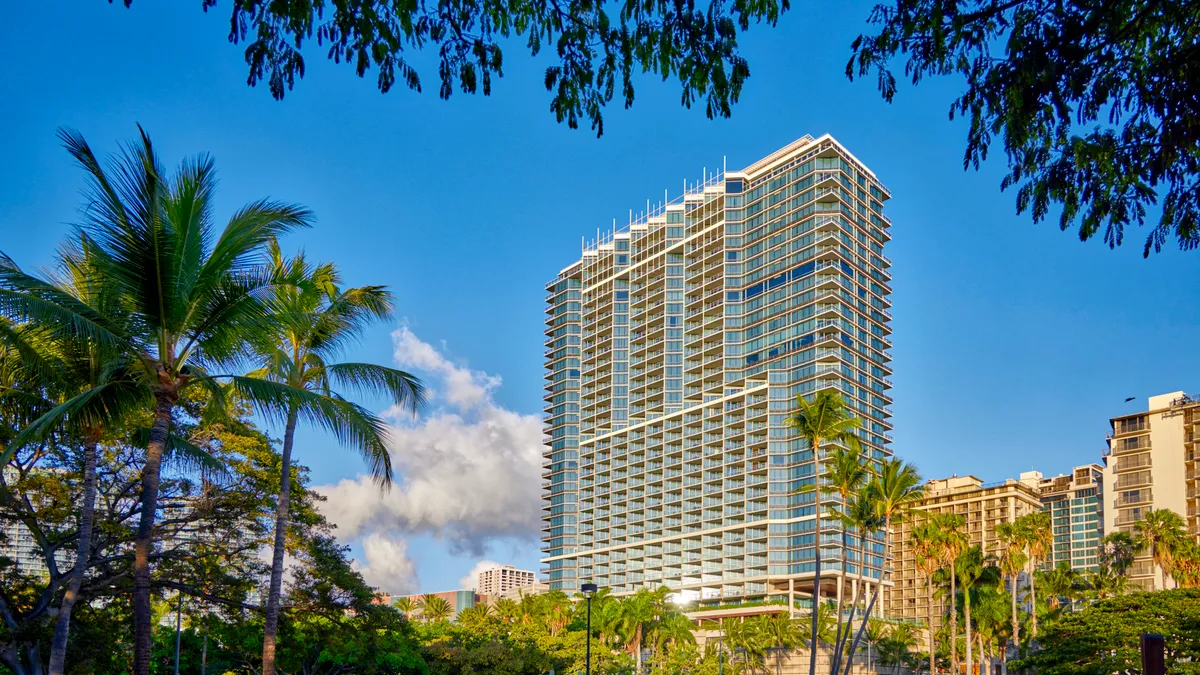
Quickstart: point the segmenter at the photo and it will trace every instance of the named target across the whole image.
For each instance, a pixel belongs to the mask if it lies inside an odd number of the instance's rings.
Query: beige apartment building
[[[1147,411],[1111,417],[1104,471],[1105,532],[1134,532],[1137,524],[1150,509],[1169,509],[1185,516],[1192,537],[1200,537],[1200,522],[1197,511],[1200,452],[1197,441],[1200,437],[1200,397],[1180,391],[1149,397]],[[1132,583],[1149,590],[1164,588],[1163,581],[1148,552],[1136,558],[1129,576]]]
[[[925,496],[915,509],[930,514],[954,513],[965,517],[971,545],[982,544],[985,554],[998,554],[1002,551],[996,531],[997,524],[1014,522],[1016,518],[1042,509],[1038,488],[1022,481],[1010,479],[1002,482],[986,484],[978,477],[967,475],[929,481],[925,487]],[[886,614],[889,618],[924,622],[927,618],[928,605],[925,576],[920,572],[910,542],[914,526],[922,521],[920,513],[904,520],[895,530],[892,541],[894,565],[893,585],[886,597]],[[934,630],[941,625],[946,607],[943,599],[934,594]]]
[[[532,571],[516,569],[513,565],[504,565],[480,571],[477,576],[477,593],[485,595],[499,595],[508,591],[521,587],[531,586],[536,583],[536,574]]]

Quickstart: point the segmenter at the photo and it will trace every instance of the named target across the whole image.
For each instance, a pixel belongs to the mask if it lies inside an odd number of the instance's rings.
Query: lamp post
[[[587,611],[586,628],[587,632],[585,664],[585,675],[590,675],[590,646],[592,634],[591,627],[591,600],[598,588],[596,584],[592,583],[585,583],[581,585],[581,591],[587,602]]]

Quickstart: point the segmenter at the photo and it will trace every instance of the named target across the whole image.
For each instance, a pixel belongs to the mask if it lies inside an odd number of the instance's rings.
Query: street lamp
[[[590,675],[590,644],[592,635],[591,626],[591,600],[598,588],[596,584],[592,583],[585,583],[581,585],[581,591],[587,602],[587,623],[586,627],[587,631],[585,666],[586,675]]]

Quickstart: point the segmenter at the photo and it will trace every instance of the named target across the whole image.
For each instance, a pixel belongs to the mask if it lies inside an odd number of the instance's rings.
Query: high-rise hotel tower
[[[798,396],[835,387],[862,422],[862,448],[876,461],[889,454],[890,264],[883,252],[891,224],[881,209],[890,195],[873,173],[832,137],[802,138],[740,171],[711,176],[584,247],[581,257],[547,285],[546,358],[547,369],[543,560],[551,588],[572,591],[588,580],[619,593],[667,584],[681,600],[705,603],[792,598],[799,601],[812,590],[816,536],[813,484],[813,451],[784,423]],[[883,553],[881,539],[868,539],[864,566],[854,534],[843,569],[841,526],[830,517],[821,524],[824,595],[878,579]]]

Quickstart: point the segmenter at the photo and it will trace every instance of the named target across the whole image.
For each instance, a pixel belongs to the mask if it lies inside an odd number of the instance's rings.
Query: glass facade
[[[545,558],[551,587],[569,590],[588,580],[619,593],[666,584],[683,600],[713,604],[767,599],[811,590],[817,534],[812,492],[800,489],[815,482],[813,451],[784,424],[798,397],[826,388],[836,388],[864,425],[859,437],[870,460],[879,461],[890,453],[890,263],[883,254],[890,224],[881,207],[890,195],[873,174],[831,137],[799,140],[742,171],[713,176],[585,247],[581,258],[549,285],[547,422],[552,445],[547,448]],[[821,522],[819,542],[827,584],[877,581],[883,555],[881,538],[861,542],[850,532],[848,559],[841,560],[842,525],[830,517]]]

